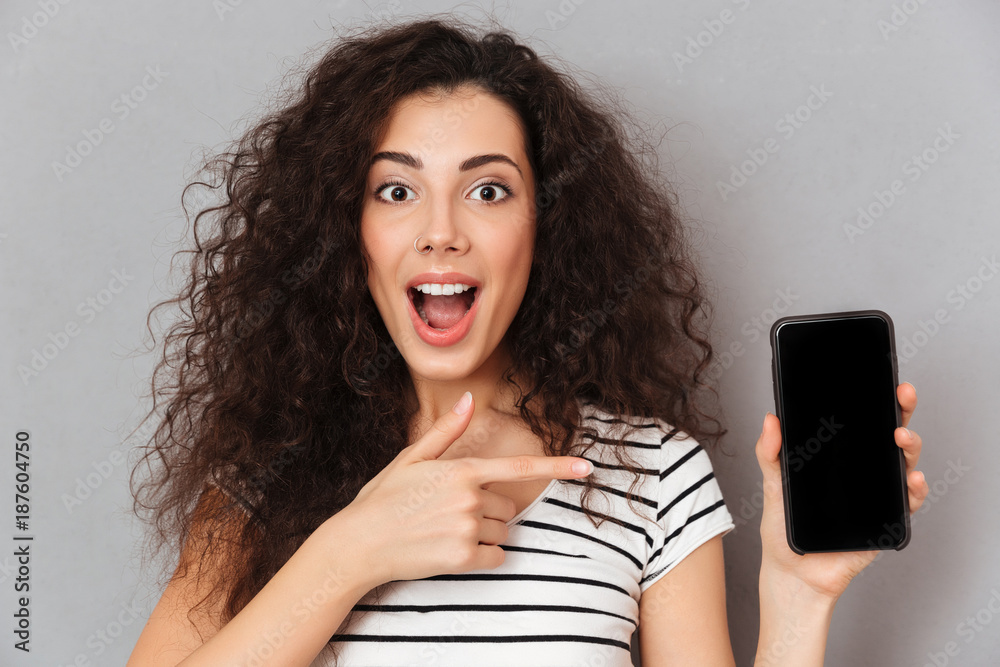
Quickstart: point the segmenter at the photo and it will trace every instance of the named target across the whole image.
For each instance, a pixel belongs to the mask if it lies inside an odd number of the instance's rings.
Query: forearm
[[[353,527],[348,518],[339,514],[330,519],[311,535],[255,597],[223,628],[179,664],[188,667],[255,664],[264,667],[304,667],[310,664],[329,641],[356,602],[379,582],[371,580],[362,557],[349,548]]]
[[[801,582],[762,567],[760,578],[760,633],[754,667],[822,667],[829,628],[836,600],[817,593]]]

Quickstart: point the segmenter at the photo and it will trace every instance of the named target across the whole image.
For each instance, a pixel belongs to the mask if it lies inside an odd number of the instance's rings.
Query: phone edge
[[[780,402],[778,398],[777,367],[778,360],[776,336],[781,325],[792,322],[842,318],[849,317],[875,316],[884,321],[888,329],[888,333],[894,392],[899,385],[894,326],[892,319],[886,312],[876,309],[790,315],[779,318],[772,323],[769,335],[772,357],[771,364],[773,395],[776,415],[779,419],[782,438],[782,446],[779,451],[779,464],[782,482],[782,494],[785,517],[786,540],[790,549],[801,556],[810,553],[831,553],[845,551],[859,551],[855,549],[847,549],[823,551],[811,551],[805,550],[795,543],[791,530],[787,467],[784,444],[785,440],[784,421]],[[884,548],[879,547],[875,550],[902,550],[911,542],[912,533],[908,497],[908,487],[906,479],[906,464],[904,451],[897,446],[901,479],[904,536],[898,545]],[[894,401],[896,428],[902,427],[901,407],[897,397]]]

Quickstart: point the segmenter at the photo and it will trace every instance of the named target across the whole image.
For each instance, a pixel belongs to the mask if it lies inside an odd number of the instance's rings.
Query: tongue
[[[471,294],[463,293],[454,295],[424,295],[423,302],[423,311],[430,326],[439,329],[448,329],[458,323],[464,316],[471,305]]]

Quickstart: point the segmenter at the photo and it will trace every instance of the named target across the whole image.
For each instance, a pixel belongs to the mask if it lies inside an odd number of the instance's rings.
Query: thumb
[[[780,423],[776,416],[768,411],[764,419],[762,431],[755,447],[757,459],[763,475],[763,486],[765,494],[781,503],[781,470],[779,458],[779,452],[781,445],[781,438]]]
[[[450,410],[437,419],[426,433],[412,445],[412,458],[419,460],[431,460],[439,457],[464,433],[470,422],[474,409],[474,402],[471,392],[466,391],[451,410]]]

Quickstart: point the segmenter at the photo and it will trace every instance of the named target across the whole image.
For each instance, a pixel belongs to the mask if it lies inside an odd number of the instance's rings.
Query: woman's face
[[[413,374],[432,381],[466,378],[484,366],[498,368],[505,362],[501,342],[523,299],[531,269],[535,235],[534,179],[525,150],[525,137],[518,114],[494,96],[467,87],[447,97],[412,96],[397,104],[370,168],[361,222],[362,241],[371,258],[368,286],[388,330]],[[476,287],[452,294],[455,284]],[[413,244],[419,235],[419,248],[427,254],[418,254]],[[429,295],[415,289],[415,284],[432,291]]]

